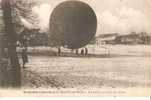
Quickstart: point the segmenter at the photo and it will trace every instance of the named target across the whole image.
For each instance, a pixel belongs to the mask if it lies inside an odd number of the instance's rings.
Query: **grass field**
[[[25,66],[27,67],[23,72],[23,83],[23,87],[33,87],[38,88],[42,87],[47,88],[47,87],[64,88],[76,88],[80,87],[85,88],[100,88],[105,87],[118,88],[145,87],[151,87],[151,46],[140,45],[136,46],[120,45],[106,45],[102,46],[88,46],[89,50],[89,55],[87,56],[77,56],[69,51],[70,50],[63,50],[65,53],[60,56],[60,57],[52,55],[47,54],[43,55],[35,55],[29,56],[29,60],[30,62]],[[45,51],[45,52],[52,48],[46,48],[40,49],[36,48],[33,50]],[[55,51],[55,49],[52,50]]]

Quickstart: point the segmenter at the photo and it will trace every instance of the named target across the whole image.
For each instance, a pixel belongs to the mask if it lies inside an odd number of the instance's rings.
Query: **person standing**
[[[21,55],[23,64],[23,68],[25,68],[26,63],[28,63],[28,60],[27,49],[28,48],[24,47],[22,49]]]
[[[85,47],[85,56],[88,55],[88,48]]]

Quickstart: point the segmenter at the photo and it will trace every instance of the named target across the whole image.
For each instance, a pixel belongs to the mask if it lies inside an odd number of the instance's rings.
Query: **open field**
[[[33,87],[37,88],[42,87],[46,87],[67,88],[78,88],[76,87],[89,88],[93,87],[96,88],[108,87],[115,88],[148,87],[151,87],[151,46],[128,46],[118,45],[114,46],[110,45],[105,45],[107,46],[88,46],[90,54],[87,56],[77,56],[73,54],[68,51],[60,56],[61,57],[56,56],[44,55],[35,55],[29,56],[29,62],[26,67],[28,67],[24,70],[23,77],[23,87]],[[42,48],[44,49],[40,51],[47,51],[46,48]],[[66,51],[65,49],[64,52]]]

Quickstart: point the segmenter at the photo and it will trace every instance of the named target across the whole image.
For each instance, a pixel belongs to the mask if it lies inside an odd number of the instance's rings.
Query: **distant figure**
[[[84,49],[81,50],[81,55],[84,55]]]
[[[76,49],[76,53],[78,56],[78,51],[80,50]]]
[[[88,55],[88,50],[89,49],[85,48],[85,55]]]
[[[61,53],[61,47],[59,47],[58,50],[58,54],[60,57]]]
[[[25,68],[25,64],[29,62],[28,61],[27,48],[25,47],[23,47],[21,53],[23,65],[23,68]]]

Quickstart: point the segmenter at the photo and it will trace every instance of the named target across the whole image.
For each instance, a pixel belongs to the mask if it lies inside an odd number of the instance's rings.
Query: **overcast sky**
[[[151,0],[80,0],[87,3],[93,8],[96,13],[98,19],[98,23],[97,36],[98,34],[117,33],[126,34],[132,32],[132,31],[139,32],[143,31],[151,34]],[[50,15],[53,9],[61,2],[66,1],[64,0],[39,0],[41,3],[41,5],[33,8],[33,11],[37,13],[39,17],[41,30],[42,29],[44,30],[49,27],[48,26]]]

